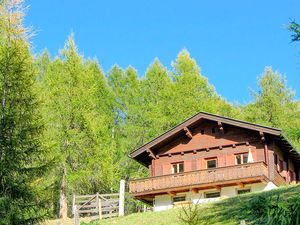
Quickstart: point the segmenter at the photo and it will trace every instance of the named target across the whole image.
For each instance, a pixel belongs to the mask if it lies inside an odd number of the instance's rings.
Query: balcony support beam
[[[190,129],[189,129],[186,127],[184,127],[184,131],[185,131],[187,137],[191,139],[193,138],[191,137],[193,137],[191,132]]]
[[[176,196],[176,192],[172,191],[168,192],[167,193],[171,196]]]
[[[260,131],[259,134],[261,138],[261,141],[264,142],[265,142],[265,138],[264,133]]]
[[[241,183],[238,184],[239,188],[244,188],[245,186],[245,184],[241,182]]]
[[[196,194],[200,191],[199,190],[198,188],[192,188],[192,192]]]
[[[155,159],[156,158],[152,150],[148,149],[146,151],[152,159]]]
[[[218,121],[217,124],[218,122],[219,131],[220,129],[221,133],[224,133],[224,128],[222,122]]]
[[[220,185],[216,185],[215,187],[217,191],[221,191],[221,186]]]

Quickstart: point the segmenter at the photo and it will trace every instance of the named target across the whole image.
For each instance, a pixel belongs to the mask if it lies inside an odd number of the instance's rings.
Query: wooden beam
[[[208,148],[206,148],[206,152],[209,152],[211,150]]]
[[[219,146],[219,150],[222,150],[223,148],[223,146]]]
[[[184,155],[184,152],[182,150],[181,155]]]
[[[263,132],[261,131],[260,130],[259,134],[261,138],[261,141],[264,142],[265,141],[265,137]]]
[[[224,132],[224,128],[222,122],[218,121],[218,123],[217,121],[219,129],[223,134]]]
[[[196,154],[197,152],[197,150],[193,150],[193,154]]]
[[[196,194],[198,193],[199,189],[197,188],[192,188],[192,192]]]
[[[236,144],[232,144],[232,147],[235,148],[236,148]]]
[[[221,186],[219,185],[217,185],[215,186],[216,190],[221,191]]]
[[[146,151],[152,159],[155,159],[156,158],[153,152],[151,151],[153,150],[147,149]]]
[[[192,134],[190,130],[186,127],[184,127],[184,131],[186,132],[186,136],[190,138],[191,140],[192,138]]]
[[[238,183],[238,185],[240,188],[244,188],[245,184],[244,186],[244,183],[240,182],[242,183]]]
[[[172,191],[168,192],[167,193],[172,196],[176,196],[176,192]]]
[[[249,142],[244,143],[247,145],[245,146],[249,146]]]

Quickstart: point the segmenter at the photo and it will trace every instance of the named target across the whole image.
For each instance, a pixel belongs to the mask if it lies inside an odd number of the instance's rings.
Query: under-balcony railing
[[[258,180],[268,179],[268,170],[267,165],[263,162],[254,162],[256,163],[251,163],[239,165],[223,167],[211,169],[200,170],[182,173],[180,174],[174,174],[152,177],[141,179],[131,180],[129,183],[129,192],[134,195],[153,193],[166,190],[171,189],[190,187],[197,187],[213,185],[221,185],[225,182],[236,181],[250,181],[254,178]]]

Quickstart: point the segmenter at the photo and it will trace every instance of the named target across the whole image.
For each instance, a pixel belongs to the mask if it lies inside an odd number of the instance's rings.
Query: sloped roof
[[[205,112],[200,112],[195,115],[189,118],[162,134],[133,151],[129,155],[130,158],[133,158],[140,162],[139,157],[149,149],[153,148],[161,143],[166,140],[174,138],[180,134],[178,133],[182,133],[184,129],[189,127],[196,123],[200,120],[207,120],[219,122],[223,124],[226,124],[243,128],[260,132],[271,135],[275,137],[277,142],[280,146],[285,148],[292,157],[300,161],[300,155],[282,134],[282,130],[275,128],[270,127],[251,123],[222,116],[212,114]]]

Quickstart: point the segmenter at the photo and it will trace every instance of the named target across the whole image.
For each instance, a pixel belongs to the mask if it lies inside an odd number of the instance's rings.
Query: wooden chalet
[[[151,177],[140,179],[129,180],[129,193],[136,198],[153,204],[155,211],[165,210],[182,203],[200,203],[251,192],[267,190],[283,185],[295,183],[299,180],[300,155],[283,135],[280,129],[273,128],[202,112],[200,112],[130,153],[129,156],[148,168]]]

